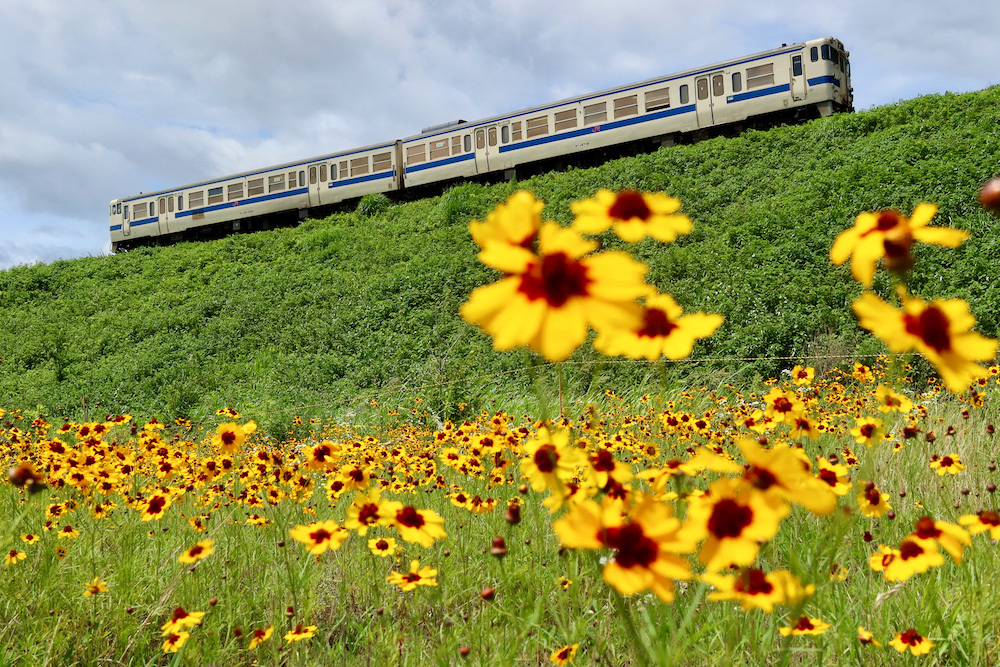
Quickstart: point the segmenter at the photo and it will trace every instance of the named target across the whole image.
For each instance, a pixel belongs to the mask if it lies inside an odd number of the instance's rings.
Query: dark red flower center
[[[919,338],[927,345],[939,353],[950,349],[949,322],[946,316],[934,305],[928,307],[917,316],[906,313],[903,317],[906,332]]]
[[[913,540],[904,540],[900,545],[900,556],[904,561],[921,556],[925,553],[923,548]]]
[[[150,500],[147,509],[147,513],[151,514],[155,514],[160,513],[163,509],[165,505],[165,499],[161,496],[156,496]]]
[[[819,479],[824,482],[831,486],[836,486],[838,479],[836,473],[832,470],[826,469],[822,469],[818,475]]]
[[[900,641],[905,644],[915,646],[921,642],[923,638],[914,628],[910,628],[900,634]]]
[[[752,523],[753,517],[753,511],[750,507],[743,505],[732,499],[727,498],[721,500],[715,504],[707,524],[708,531],[719,538],[732,538],[739,537],[744,529]]]
[[[770,582],[766,580],[766,575],[761,569],[751,568],[744,571],[735,583],[734,590],[751,595],[768,595],[774,590],[774,586]]]
[[[642,327],[637,332],[637,336],[650,338],[661,337],[666,337],[679,326],[670,321],[667,315],[664,311],[654,308],[647,308],[644,313],[644,319]]]
[[[603,543],[610,548],[617,550],[615,561],[622,567],[628,569],[638,566],[647,568],[657,559],[658,549],[656,542],[644,534],[641,525],[629,523],[623,526],[608,528],[601,535]]]
[[[762,490],[766,490],[777,483],[777,477],[767,469],[752,465],[746,472],[744,476],[747,481],[757,488]]]
[[[602,449],[598,451],[592,462],[595,470],[601,472],[613,472],[615,465],[615,460],[610,452]]]
[[[587,275],[587,268],[564,253],[545,254],[541,259],[530,264],[522,277],[519,289],[529,300],[544,299],[553,307],[563,307],[573,296],[585,296],[591,279]]]
[[[396,522],[401,525],[413,528],[421,528],[425,523],[424,519],[414,507],[410,506],[406,506],[396,513]]]
[[[935,539],[941,536],[941,531],[936,527],[933,519],[929,517],[923,517],[916,522],[914,534],[918,537],[924,539]]]
[[[364,525],[371,525],[377,523],[379,516],[379,509],[377,504],[369,503],[362,506],[359,511],[358,518],[359,522]]]
[[[229,446],[236,442],[237,438],[236,433],[232,431],[224,431],[221,436],[221,439],[224,445]]]
[[[793,409],[793,405],[791,401],[784,397],[779,397],[774,401],[773,406],[775,411],[783,413],[791,411]]]
[[[539,471],[546,474],[554,471],[558,460],[556,449],[552,444],[544,444],[536,452],[533,458],[535,464]]]
[[[816,629],[814,625],[808,617],[801,616],[798,621],[795,627],[796,630],[811,630]]]
[[[610,208],[608,212],[609,216],[621,220],[628,220],[632,218],[638,218],[641,220],[647,220],[652,214],[641,193],[631,190],[626,190],[619,193],[614,203]]]
[[[308,534],[310,538],[316,544],[321,544],[326,541],[332,536],[330,532],[323,528],[320,528]]]

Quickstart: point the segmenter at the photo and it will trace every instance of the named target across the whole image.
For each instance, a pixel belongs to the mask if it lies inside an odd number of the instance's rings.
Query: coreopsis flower
[[[567,493],[566,484],[577,476],[578,469],[587,465],[586,455],[569,442],[570,432],[566,429],[552,429],[542,426],[533,437],[524,444],[525,457],[520,461],[520,471],[529,482],[534,490],[541,492],[547,489],[559,500],[555,507],[549,507],[555,511]]]
[[[763,415],[778,423],[790,424],[795,418],[803,415],[806,407],[805,403],[795,392],[777,387],[773,387],[763,399],[767,405]]]
[[[474,242],[483,249],[494,243],[530,248],[534,242],[542,222],[541,213],[544,207],[544,202],[537,200],[531,192],[522,190],[515,193],[508,198],[505,203],[500,204],[489,214],[484,222],[472,221],[469,225],[469,230]]]
[[[75,539],[80,535],[80,531],[67,524],[67,525],[60,529],[57,534],[57,539]]]
[[[593,344],[594,348],[607,356],[625,356],[632,359],[646,358],[651,361],[664,357],[673,360],[683,359],[691,354],[695,341],[712,335],[723,322],[722,315],[699,313],[682,315],[683,309],[668,294],[657,294],[646,298],[642,313],[642,320],[635,328],[608,329],[599,333]]]
[[[739,602],[744,610],[761,609],[768,613],[772,613],[776,604],[795,605],[814,593],[816,587],[812,584],[802,586],[801,581],[787,570],[779,570],[769,573],[756,568],[745,568],[738,575],[702,574],[702,580],[715,587],[716,591],[709,593],[707,597],[708,601],[723,600],[734,600]]]
[[[871,293],[865,293],[853,303],[853,308],[862,327],[871,331],[895,353],[903,353],[916,350],[935,366],[946,386],[953,392],[962,392],[977,378],[986,377],[986,370],[974,362],[993,360],[997,350],[998,342],[971,331],[976,319],[969,312],[968,303],[961,299],[937,299],[929,303],[919,298],[908,296],[901,291],[902,310],[891,305]]]
[[[654,293],[654,289],[642,280],[648,268],[622,251],[608,251],[590,255],[598,246],[597,242],[585,240],[572,230],[561,228],[555,223],[547,222],[539,229],[537,254],[528,248],[492,242],[478,254],[482,262],[503,272],[506,276],[498,282],[475,289],[459,311],[464,320],[480,327],[492,336],[495,350],[509,350],[526,345],[551,361],[564,361],[585,341],[590,326],[597,330],[635,327],[642,319],[635,299]]]
[[[139,504],[142,521],[148,521],[162,518],[165,512],[171,506],[171,501],[168,495],[156,493],[152,495],[147,499]]]
[[[599,234],[612,227],[619,237],[627,242],[636,243],[650,236],[662,242],[672,242],[680,235],[689,234],[694,226],[687,215],[677,213],[681,206],[680,200],[661,193],[643,193],[632,190],[626,190],[616,193],[606,189],[600,189],[593,198],[571,203],[570,207],[575,216],[573,228],[584,234]]]
[[[194,563],[214,553],[213,544],[214,546],[214,540],[202,540],[185,550],[178,558],[178,562],[188,564]]]
[[[162,645],[162,649],[164,653],[176,653],[190,637],[190,633],[183,631],[173,632],[163,634],[166,638]]]
[[[829,515],[836,508],[837,496],[828,483],[811,475],[809,471],[810,464],[808,459],[803,459],[800,451],[785,444],[776,445],[769,449],[762,448],[756,441],[745,438],[737,438],[737,444],[747,461],[747,467],[743,474],[743,478],[754,487],[769,494],[773,494],[787,501],[802,505],[817,515]]]
[[[355,493],[353,503],[347,508],[347,515],[344,522],[344,528],[350,530],[356,530],[359,536],[365,536],[369,528],[378,525],[391,525],[393,520],[391,514],[387,508],[389,502],[381,498],[381,491],[377,488],[372,488],[366,493]]]
[[[914,264],[911,249],[914,240],[953,248],[957,247],[969,236],[968,232],[952,228],[927,226],[938,209],[934,204],[922,203],[915,208],[911,218],[907,218],[897,211],[885,210],[874,213],[866,212],[857,216],[854,227],[843,232],[837,237],[830,251],[830,259],[836,265],[841,265],[850,257],[852,276],[866,287],[870,287],[877,263],[881,259],[887,269],[896,273],[904,273]]]
[[[372,554],[382,557],[387,557],[392,556],[396,553],[397,547],[397,543],[393,537],[384,538],[373,538],[368,540],[368,546]]]
[[[84,583],[85,590],[84,592],[84,596],[91,596],[99,594],[103,592],[109,592],[106,581],[102,581],[99,577],[95,577],[91,583]]]
[[[696,541],[681,535],[681,522],[672,515],[671,506],[635,491],[633,506],[623,513],[621,504],[608,497],[604,498],[601,504],[589,499],[574,504],[566,515],[553,524],[553,528],[565,547],[591,549],[610,548],[615,554],[606,564],[603,571],[603,578],[620,593],[628,596],[650,588],[662,601],[670,603],[673,599],[673,580],[689,579],[691,575],[689,562],[676,554],[692,552]]]
[[[837,496],[845,496],[852,487],[852,484],[849,478],[849,471],[847,467],[841,464],[836,464],[832,463],[825,457],[821,456],[817,456],[817,462],[820,469],[817,475],[818,479],[830,486],[830,487]]]
[[[974,535],[984,532],[989,531],[991,539],[1000,540],[1000,514],[992,510],[981,510],[973,515],[964,515],[959,518],[959,523],[967,527],[970,533]]]
[[[313,637],[313,636],[318,626],[314,625],[304,626],[303,624],[297,624],[296,627],[284,635],[284,638],[289,644],[298,641],[304,640]]]
[[[163,637],[200,624],[206,612],[187,612],[181,607],[177,607],[172,613],[171,618],[161,627]]]
[[[880,403],[878,410],[882,412],[888,412],[895,410],[905,414],[909,412],[913,407],[913,403],[911,399],[904,394],[897,393],[881,384],[879,384],[875,392],[875,397]]]
[[[813,382],[815,375],[815,370],[812,366],[804,367],[800,365],[795,365],[791,372],[792,382],[798,386],[808,386]]]
[[[740,479],[723,478],[713,482],[705,494],[691,496],[688,501],[688,515],[683,528],[684,537],[705,541],[698,555],[698,560],[704,564],[708,572],[716,572],[731,565],[740,566],[750,565],[756,557],[761,544],[769,540],[777,533],[781,520],[787,516],[790,510],[788,504],[777,495],[768,494]]]
[[[881,442],[885,433],[883,421],[879,418],[875,417],[856,417],[856,426],[850,430],[851,435],[855,437],[856,442],[860,444],[866,444],[869,448]]]
[[[430,547],[436,540],[448,537],[443,525],[445,520],[432,510],[426,509],[421,510],[409,505],[404,506],[400,501],[386,501],[384,510],[391,519],[391,523],[398,531],[402,539],[408,542],[419,544],[424,547]]]
[[[246,434],[243,427],[238,424],[233,422],[218,425],[218,427],[212,441],[213,446],[225,454],[232,454],[240,450],[245,442]]]
[[[272,636],[274,629],[274,625],[268,625],[266,628],[254,630],[251,636],[251,640],[248,646],[248,650],[253,650],[261,643],[267,640]]]
[[[37,534],[27,533],[21,536],[22,541],[30,545],[39,542],[40,538]]]
[[[393,570],[387,578],[388,582],[401,588],[402,592],[413,590],[419,585],[426,586],[436,586],[438,581],[436,580],[437,570],[427,566],[420,568],[419,560],[411,560],[409,573],[399,573]]]
[[[928,653],[935,645],[932,641],[920,635],[918,631],[912,628],[910,628],[902,632],[897,632],[889,644],[900,653],[905,653],[908,649],[912,655],[917,656]]]
[[[17,564],[19,561],[24,560],[27,556],[26,552],[19,551],[16,549],[12,549],[5,555],[5,565],[9,566]]]
[[[962,464],[957,454],[953,453],[950,455],[939,457],[934,456],[929,464],[929,468],[935,471],[937,475],[942,476],[946,474],[956,475],[967,467]]]
[[[811,618],[801,615],[794,626],[780,627],[779,632],[784,636],[811,635],[819,635],[823,633],[832,626],[818,618]]]
[[[316,557],[328,549],[335,552],[344,541],[350,533],[342,528],[336,521],[330,520],[328,521],[314,521],[307,526],[297,526],[287,532],[291,537],[305,545],[307,551]]]
[[[956,563],[961,563],[964,547],[971,546],[971,537],[970,533],[958,525],[943,521],[936,521],[928,516],[919,519],[916,523],[912,537],[921,540],[933,540],[947,552]]]
[[[556,650],[550,656],[550,662],[558,667],[564,667],[572,660],[580,644],[576,643]]]
[[[915,574],[923,573],[931,567],[941,566],[944,562],[944,557],[937,549],[936,544],[930,540],[918,540],[911,537],[904,538],[898,549],[887,552],[883,548],[881,553],[871,557],[870,564],[873,570],[882,571],[884,578],[888,581],[905,581]]]
[[[871,482],[867,482],[862,492],[857,497],[860,512],[865,516],[871,518],[879,518],[892,508],[888,502],[889,494],[883,493]]]
[[[875,639],[873,634],[861,626],[858,626],[857,635],[858,641],[863,644],[869,645],[873,645],[880,648],[883,645]]]

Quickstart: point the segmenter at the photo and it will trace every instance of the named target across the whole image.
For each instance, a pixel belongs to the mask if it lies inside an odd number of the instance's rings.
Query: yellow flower
[[[815,370],[812,366],[807,367],[803,367],[800,365],[795,365],[791,372],[792,382],[798,386],[807,386],[813,382],[815,375]]]
[[[305,626],[301,624],[297,624],[297,626],[292,630],[285,634],[284,639],[289,643],[299,641],[310,638],[313,636],[317,628],[315,625]]]
[[[253,650],[262,642],[267,640],[272,636],[274,629],[274,625],[269,625],[263,629],[255,629],[252,634],[252,638],[248,646],[248,650]]]
[[[386,501],[383,509],[391,519],[391,523],[398,531],[402,539],[408,542],[419,544],[424,547],[429,547],[437,540],[447,537],[447,533],[443,526],[445,520],[432,510],[418,508],[408,505],[404,506],[400,501]]]
[[[396,552],[397,544],[394,538],[389,537],[387,538],[373,538],[368,540],[368,546],[371,552],[376,556],[385,557],[393,556]]]
[[[672,242],[681,234],[689,234],[693,226],[688,216],[676,213],[682,205],[679,200],[661,193],[642,193],[631,190],[625,190],[618,193],[603,189],[597,192],[594,198],[573,203],[569,206],[576,217],[572,227],[583,234],[598,234],[612,227],[620,238],[633,244],[650,236],[662,242]]]
[[[947,387],[955,393],[965,390],[976,378],[986,377],[986,370],[973,362],[992,360],[996,354],[998,342],[970,331],[975,322],[967,303],[960,299],[936,300],[929,303],[919,298],[912,298],[901,292],[902,309],[898,309],[871,293],[865,293],[852,304],[861,326],[871,331],[895,353],[904,353],[915,349],[936,367]]]
[[[308,525],[298,525],[288,533],[292,538],[303,543],[306,547],[308,552],[314,555],[320,555],[328,549],[337,550],[350,533],[343,529],[334,521],[329,520],[324,522],[313,522]]]
[[[213,546],[215,541],[209,540],[203,540],[190,547],[178,557],[178,562],[189,564],[194,563],[214,553]]]
[[[886,268],[901,274],[913,266],[913,260],[910,249],[914,240],[954,248],[969,236],[968,232],[950,228],[926,226],[938,210],[934,204],[923,203],[918,205],[909,219],[896,211],[886,210],[875,213],[863,213],[857,216],[854,227],[841,233],[835,241],[830,252],[830,261],[839,266],[851,257],[851,273],[864,287],[870,287],[877,263],[883,257]]]
[[[780,627],[779,631],[783,636],[810,635],[819,635],[823,633],[832,626],[818,618],[810,618],[805,616],[801,616],[794,626],[786,627]]]
[[[27,556],[26,552],[22,552],[15,549],[11,549],[5,556],[5,564],[8,566],[17,564],[19,561],[24,560]]]
[[[865,629],[861,626],[858,626],[857,635],[858,641],[864,644],[874,645],[881,648],[882,644],[875,639],[873,634]]]
[[[652,361],[664,356],[672,361],[690,356],[696,339],[710,337],[723,321],[722,315],[695,313],[681,316],[683,311],[670,295],[660,294],[647,297],[642,313],[642,320],[637,327],[629,329],[610,329],[600,332],[593,344],[594,348],[608,356],[622,355],[632,359],[645,358]]]
[[[239,450],[245,442],[245,433],[243,428],[238,424],[230,422],[219,425],[213,438],[213,446],[226,454],[232,454]]]
[[[193,627],[200,624],[206,612],[187,612],[181,607],[177,607],[173,612],[170,619],[163,625],[161,626],[162,636],[167,636],[178,631]]]
[[[84,583],[85,589],[84,596],[90,596],[105,592],[109,592],[106,581],[102,581],[99,577],[95,577],[91,583]]]
[[[919,656],[927,653],[936,645],[928,639],[920,635],[918,631],[910,627],[907,631],[895,633],[895,637],[889,642],[891,646],[899,652],[903,653],[909,650],[913,656]]]
[[[185,631],[175,632],[164,634],[167,638],[162,645],[162,650],[166,653],[174,653],[178,651],[190,637],[190,633]]]
[[[576,644],[565,646],[553,652],[550,656],[550,661],[559,667],[563,667],[571,661],[575,654],[580,644],[576,643]]]
[[[962,464],[957,454],[954,453],[943,457],[933,457],[929,465],[930,469],[934,470],[938,476],[942,476],[946,474],[956,475],[967,467]]]
[[[393,570],[387,578],[388,582],[400,587],[402,591],[407,591],[414,590],[418,585],[427,586],[436,586],[438,581],[436,580],[437,570],[427,566],[420,568],[419,560],[412,560],[409,572],[405,573],[399,573]]]
[[[469,226],[470,233],[475,243],[484,249],[493,243],[525,247],[530,247],[533,242],[542,223],[541,212],[545,203],[536,199],[531,192],[521,190],[510,196],[505,203],[499,205],[489,214],[484,222],[472,221]]]
[[[897,393],[879,383],[874,395],[880,404],[878,410],[882,412],[888,412],[896,410],[902,413],[908,413],[913,407],[912,401],[906,395]]]
[[[479,326],[493,337],[494,349],[509,350],[526,345],[551,361],[563,361],[586,340],[589,326],[601,331],[611,328],[629,328],[637,325],[641,318],[635,299],[651,294],[654,290],[642,280],[648,268],[623,252],[616,250],[589,255],[599,244],[584,239],[572,230],[560,228],[556,223],[546,222],[538,232],[538,253],[523,247],[497,243],[490,244],[479,253],[480,261],[507,274],[501,281],[475,289],[460,310],[461,316],[468,322]]]
[[[850,430],[851,435],[855,437],[857,443],[861,444],[865,444],[870,447],[881,442],[884,435],[883,421],[875,417],[856,417],[856,426]]]
[[[755,568],[747,568],[737,575],[703,574],[702,580],[712,585],[717,591],[708,594],[707,599],[711,601],[720,600],[734,600],[739,602],[745,611],[758,608],[768,613],[772,613],[776,604],[795,605],[814,593],[816,587],[812,584],[802,586],[801,581],[787,570],[778,570],[769,574]]]

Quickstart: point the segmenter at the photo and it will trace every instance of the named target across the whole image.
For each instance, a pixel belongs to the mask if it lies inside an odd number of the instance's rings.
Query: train
[[[516,176],[520,170],[580,156],[605,155],[611,150],[641,144],[657,147],[719,134],[854,111],[849,54],[840,40],[827,36],[701,67],[474,121],[457,120],[423,129],[419,134],[167,189],[116,199],[110,202],[110,240],[113,253],[143,245],[156,245],[303,220],[319,211],[375,193],[410,193],[466,179]]]

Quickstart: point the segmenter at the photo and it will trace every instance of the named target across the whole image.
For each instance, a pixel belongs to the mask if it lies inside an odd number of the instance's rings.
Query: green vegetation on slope
[[[401,389],[424,395],[438,415],[450,415],[458,402],[524,391],[525,375],[515,374],[528,354],[493,352],[488,337],[462,322],[456,313],[470,290],[497,277],[479,264],[466,226],[522,187],[546,202],[545,217],[569,224],[569,204],[602,188],[662,191],[680,198],[695,232],[666,247],[650,239],[630,249],[652,268],[648,279],[687,309],[721,313],[727,320],[712,339],[697,344],[694,358],[720,361],[680,366],[681,372],[774,374],[794,363],[776,357],[798,357],[815,364],[823,355],[879,352],[880,346],[856,327],[849,303],[861,291],[844,267],[833,267],[827,258],[831,242],[862,211],[895,207],[907,214],[925,200],[941,206],[934,223],[967,229],[973,236],[957,251],[920,246],[911,288],[918,296],[967,298],[983,334],[995,338],[1000,317],[1000,294],[990,288],[998,277],[996,222],[976,205],[977,189],[999,169],[1000,86],[974,93],[935,95],[851,115],[665,149],[589,169],[547,174],[517,183],[457,186],[436,199],[386,206],[369,201],[356,212],[306,222],[301,227],[8,270],[0,274],[0,404],[78,415],[84,399],[93,411],[200,417],[227,403],[253,415],[322,406],[323,413],[356,410],[378,392]],[[607,388],[640,390],[662,373],[656,364],[603,362],[591,349],[580,349],[565,369],[565,385],[576,394]],[[880,274],[875,289],[886,292],[889,280]],[[604,237],[606,247],[621,245],[611,236]]]

